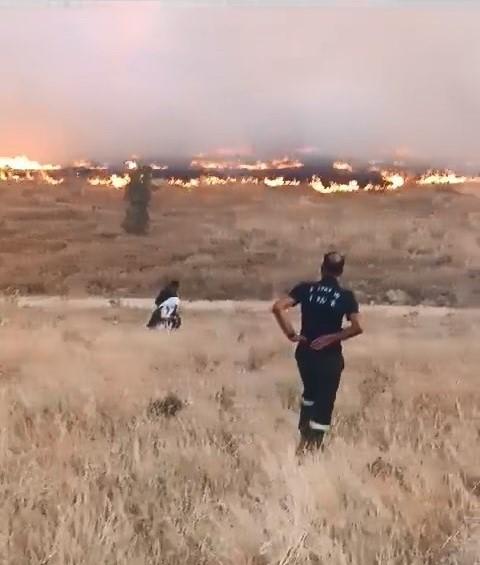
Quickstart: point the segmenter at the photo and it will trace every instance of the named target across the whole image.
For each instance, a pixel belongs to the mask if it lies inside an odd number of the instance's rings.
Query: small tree
[[[124,197],[127,203],[126,214],[121,227],[128,233],[139,235],[147,233],[149,229],[149,220],[148,207],[150,202],[151,192],[151,168],[147,166],[141,166],[130,171],[130,182],[126,187]]]

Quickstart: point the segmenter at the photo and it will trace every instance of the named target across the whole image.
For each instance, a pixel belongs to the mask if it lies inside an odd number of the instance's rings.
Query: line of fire
[[[459,173],[447,168],[437,169],[424,164],[393,161],[352,162],[338,159],[314,157],[299,159],[286,156],[261,160],[231,155],[224,151],[214,156],[199,154],[190,159],[148,160],[133,157],[119,164],[103,164],[85,160],[76,161],[66,165],[44,164],[22,156],[0,158],[0,181],[12,184],[33,182],[55,186],[75,182],[83,182],[92,186],[101,186],[124,189],[131,180],[132,171],[140,167],[149,167],[153,189],[168,185],[186,189],[193,189],[205,186],[229,186],[239,184],[262,185],[269,188],[306,186],[321,194],[397,190],[411,185],[450,185],[480,181],[480,174],[475,176]]]

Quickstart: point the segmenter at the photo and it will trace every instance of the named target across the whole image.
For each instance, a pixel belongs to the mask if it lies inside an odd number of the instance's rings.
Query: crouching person
[[[151,329],[172,330],[176,330],[180,328],[182,322],[179,310],[180,306],[179,291],[179,281],[171,281],[165,288],[161,290],[155,301],[155,308],[147,324],[147,328]]]

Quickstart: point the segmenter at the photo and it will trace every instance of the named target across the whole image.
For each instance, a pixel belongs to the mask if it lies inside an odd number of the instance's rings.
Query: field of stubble
[[[93,311],[22,309],[11,303],[1,313],[0,456],[0,562],[12,564],[160,564],[290,565],[302,563],[368,565],[442,563],[474,564],[480,552],[479,521],[480,437],[478,371],[480,364],[480,312],[419,309],[368,309],[365,315],[366,334],[346,344],[347,364],[337,401],[334,425],[324,453],[298,463],[294,455],[299,388],[290,345],[280,336],[267,312],[250,312],[240,305],[236,313],[186,311],[184,328],[174,336],[144,331],[145,312],[117,308]]]
[[[349,257],[345,283],[354,287],[361,302],[471,306],[480,305],[480,186],[474,185],[440,188],[424,187],[408,188],[397,193],[322,195],[306,188],[269,189],[261,186],[203,187],[190,193],[178,188],[164,187],[154,193],[151,206],[151,229],[148,237],[128,236],[120,230],[125,208],[121,191],[101,187],[18,185],[3,183],[0,188],[0,292],[9,293],[60,295],[151,296],[166,279],[177,277],[181,280],[183,297],[194,299],[269,299],[302,278],[316,277],[321,257],[326,250],[341,249]]]

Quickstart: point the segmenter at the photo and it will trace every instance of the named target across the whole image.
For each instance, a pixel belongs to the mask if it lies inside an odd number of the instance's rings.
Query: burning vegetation
[[[353,167],[348,163],[344,161],[335,161],[332,165],[334,169],[338,170],[342,170],[350,172],[353,172]]]
[[[61,165],[44,164],[31,160],[24,156],[17,156],[12,158],[8,158],[0,157],[0,181],[10,181],[14,182],[31,181],[36,181],[45,184],[56,185],[63,184],[64,178],[57,178],[48,173],[55,171],[60,171]]]
[[[479,178],[459,174],[451,170],[427,170],[423,172],[414,172],[398,167],[382,168],[382,162],[371,161],[363,167],[341,160],[330,161],[329,165],[303,162],[286,156],[267,160],[246,159],[247,151],[234,153],[224,150],[212,158],[201,154],[184,164],[169,165],[155,162],[143,163],[140,167],[148,166],[152,177],[152,186],[163,184],[190,190],[204,186],[260,185],[271,188],[306,186],[322,194],[389,191],[397,190],[408,185],[453,185],[470,182],[478,182]],[[124,190],[132,180],[132,172],[138,170],[140,166],[136,158],[131,158],[118,167],[95,163],[88,160],[78,160],[69,166],[42,164],[23,155],[9,158],[0,158],[0,180],[15,183],[33,182],[55,186],[64,184],[67,179],[82,180],[94,187],[110,187]]]
[[[112,174],[111,176],[107,177],[96,176],[87,178],[87,181],[90,185],[95,186],[111,186],[118,189],[122,189],[126,187],[130,181],[130,177],[128,174],[122,175]]]
[[[222,171],[227,170],[244,171],[268,171],[303,168],[304,164],[297,160],[284,157],[283,158],[266,161],[245,162],[240,160],[232,161],[225,160],[221,161],[195,158],[191,161],[190,166],[193,169],[208,170],[215,170]]]

